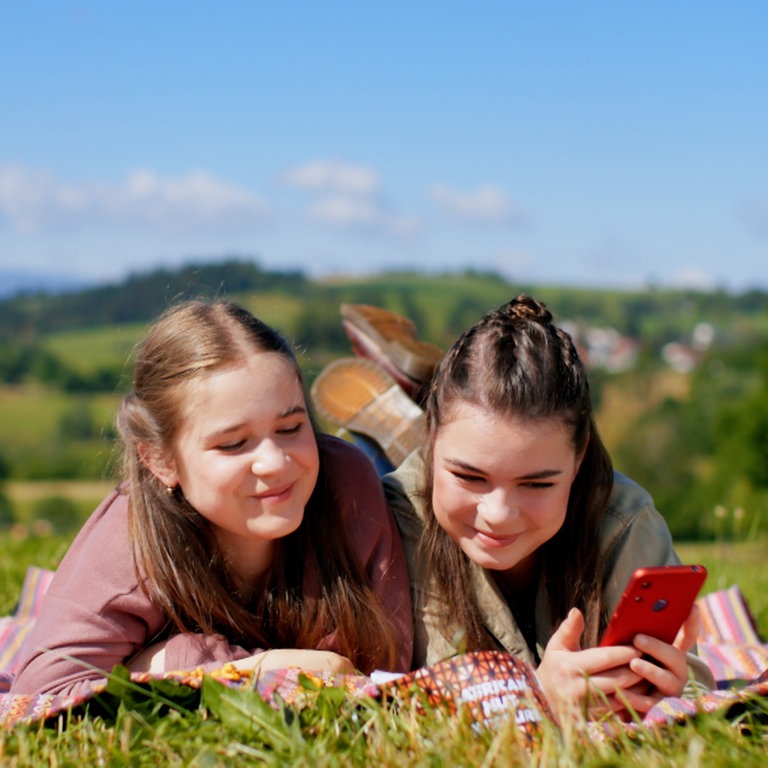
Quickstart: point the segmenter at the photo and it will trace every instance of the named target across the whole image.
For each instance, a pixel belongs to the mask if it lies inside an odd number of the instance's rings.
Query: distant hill
[[[28,282],[26,291],[4,298],[0,295],[0,343],[23,345],[57,332],[151,321],[172,303],[191,298],[234,297],[250,307],[253,297],[259,296],[258,313],[270,322],[269,311],[279,307],[279,327],[302,346],[333,349],[344,340],[337,310],[341,302],[366,303],[383,306],[410,317],[426,340],[445,346],[467,325],[518,293],[527,292],[546,302],[558,320],[567,319],[595,327],[610,327],[626,337],[639,338],[656,350],[668,341],[681,341],[701,321],[739,331],[768,324],[768,293],[754,290],[737,295],[718,290],[712,292],[650,288],[633,291],[601,288],[522,285],[495,274],[468,270],[462,273],[428,274],[416,272],[386,273],[364,277],[312,280],[299,271],[267,271],[251,260],[233,259],[133,274],[116,283],[76,287],[76,281],[52,276],[38,279],[36,292]],[[7,293],[11,282],[3,286]]]
[[[89,284],[81,279],[76,279],[69,275],[51,273],[45,274],[20,270],[0,270],[0,300],[26,294],[52,294],[76,291],[84,288]]]
[[[44,290],[42,281],[35,293],[28,282],[28,290],[0,300],[0,336],[7,338],[80,328],[145,321],[158,315],[169,303],[190,298],[205,297],[257,290],[261,291],[284,290],[299,293],[308,282],[300,272],[277,273],[264,271],[255,263],[233,260],[214,264],[191,264],[175,270],[159,269],[149,272],[131,275],[118,283],[76,288],[72,280],[68,290]],[[51,277],[49,287],[55,283]]]

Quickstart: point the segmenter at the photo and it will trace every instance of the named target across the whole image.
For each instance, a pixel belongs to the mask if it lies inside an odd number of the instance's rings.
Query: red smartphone
[[[671,644],[674,640],[678,630],[689,614],[707,575],[706,567],[700,565],[672,565],[637,569],[632,576],[600,640],[599,646],[629,645],[636,634],[642,633]]]

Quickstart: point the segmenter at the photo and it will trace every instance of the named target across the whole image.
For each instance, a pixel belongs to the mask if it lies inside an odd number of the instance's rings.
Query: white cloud
[[[337,229],[358,229],[400,237],[406,237],[416,234],[421,228],[421,222],[414,217],[393,213],[375,199],[354,197],[346,195],[323,196],[310,206],[310,218],[317,223]]]
[[[434,184],[429,191],[433,201],[445,212],[461,221],[490,224],[511,225],[518,225],[527,222],[527,216],[508,196],[499,186],[485,185],[472,190],[462,190],[442,184]]]
[[[378,174],[371,168],[345,163],[341,161],[321,159],[284,171],[280,178],[283,184],[306,191],[312,195],[307,214],[314,223],[336,230],[353,230],[397,237],[409,237],[421,230],[422,224],[418,218],[393,211],[382,199]]]
[[[163,177],[148,169],[135,170],[120,184],[98,183],[75,184],[58,179],[48,172],[11,167],[0,167],[0,215],[21,233],[28,234],[67,227],[124,225],[176,232],[198,232],[221,228],[249,229],[262,224],[268,216],[268,207],[259,197],[244,189],[227,183],[203,172],[194,172],[178,177]]]
[[[84,190],[57,180],[48,172],[40,170],[32,171],[15,167],[0,167],[0,213],[15,229],[24,234],[30,234],[42,228],[46,221],[55,224],[81,214],[88,206],[88,195]]]
[[[279,178],[284,185],[317,193],[341,193],[356,196],[365,196],[374,194],[380,185],[377,173],[370,168],[345,163],[340,161],[325,159],[321,159],[284,171]]]

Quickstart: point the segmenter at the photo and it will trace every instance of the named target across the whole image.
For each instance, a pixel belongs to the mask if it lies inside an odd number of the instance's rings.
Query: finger
[[[640,659],[635,660],[630,664],[630,668],[664,696],[678,696],[683,690],[687,676],[687,668],[685,662],[685,658],[681,652],[675,651],[678,656],[682,657],[682,663],[676,663],[670,668],[665,667],[651,661]]]
[[[585,624],[584,617],[580,610],[576,608],[572,608],[566,617],[553,634],[547,644],[546,651],[555,650],[579,651],[581,636],[584,630]]]
[[[354,665],[348,658],[344,657],[339,657],[338,663],[334,667],[334,671],[343,674],[353,674],[356,670]]]
[[[632,659],[638,658],[642,655],[634,646],[607,646],[587,649],[579,654],[580,665],[585,672],[591,675],[607,670],[620,667],[626,667]]]
[[[646,663],[668,670],[677,678],[687,678],[687,659],[684,651],[674,646],[652,637],[640,634],[635,637],[634,644],[637,649],[647,656],[651,657],[651,662]],[[636,665],[635,670],[646,669],[645,665]],[[653,672],[651,668],[647,666],[648,671]]]
[[[693,608],[678,632],[673,643],[675,647],[684,652],[688,652],[697,641],[700,629],[699,614],[698,606],[694,604]]]
[[[589,677],[589,686],[598,690],[605,694],[612,694],[633,686],[645,679],[629,666],[622,666],[613,668],[601,673],[596,674]]]

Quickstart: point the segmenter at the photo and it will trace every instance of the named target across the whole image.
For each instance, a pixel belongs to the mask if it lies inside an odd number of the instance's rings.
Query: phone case
[[[672,644],[680,627],[687,617],[706,578],[707,572],[703,565],[672,565],[637,569],[631,578],[608,624],[600,642],[600,646],[626,645],[631,643],[634,636],[640,632]]]

